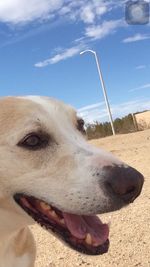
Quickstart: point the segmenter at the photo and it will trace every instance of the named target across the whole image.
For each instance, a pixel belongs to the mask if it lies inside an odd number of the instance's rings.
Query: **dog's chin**
[[[89,255],[99,255],[103,254],[107,252],[109,248],[109,238],[108,240],[109,232],[109,228],[107,224],[103,224],[101,220],[97,216],[93,215],[90,216],[70,214],[62,211],[41,200],[34,197],[23,194],[15,194],[14,198],[18,205],[39,224],[48,231],[52,232],[55,236],[65,242],[66,245],[79,252]]]

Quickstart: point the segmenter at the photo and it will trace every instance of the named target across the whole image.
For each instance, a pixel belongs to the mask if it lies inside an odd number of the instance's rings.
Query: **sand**
[[[110,214],[112,215],[112,222],[110,232],[110,248],[108,253],[101,256],[84,256],[73,251],[66,247],[59,241],[38,226],[36,225],[32,227],[37,245],[37,256],[36,267],[53,267],[57,266],[64,267],[80,266],[107,267],[150,267],[150,130],[146,130],[146,131],[124,135],[120,135],[115,137],[110,137],[102,139],[91,141],[96,146],[104,148],[109,151],[110,151],[129,164],[136,168],[145,175],[145,184],[141,195],[135,202],[126,208],[116,212],[101,216],[102,220],[107,222]]]

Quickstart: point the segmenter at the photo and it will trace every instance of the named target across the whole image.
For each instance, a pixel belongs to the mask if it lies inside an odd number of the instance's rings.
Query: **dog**
[[[0,99],[0,267],[33,267],[36,253],[34,239],[28,227],[30,225],[36,222],[76,251],[90,255],[99,255],[107,252],[109,247],[109,226],[104,223],[95,215],[118,210],[132,202],[140,195],[143,185],[144,179],[141,173],[121,161],[110,153],[92,146],[86,140],[83,120],[80,118],[72,107],[61,102],[47,97],[31,96],[24,97],[5,97]]]

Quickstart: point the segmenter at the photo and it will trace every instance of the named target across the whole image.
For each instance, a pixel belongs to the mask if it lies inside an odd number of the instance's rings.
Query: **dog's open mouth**
[[[91,216],[85,216],[75,215],[63,212],[54,207],[53,207],[45,202],[35,198],[36,197],[29,196],[22,194],[16,194],[14,197],[15,201],[38,223],[47,230],[53,232],[59,238],[64,241],[72,248],[82,253],[90,255],[99,255],[107,252],[109,247],[109,242],[108,238],[109,234],[109,228],[107,224],[103,224],[99,218],[95,215]]]

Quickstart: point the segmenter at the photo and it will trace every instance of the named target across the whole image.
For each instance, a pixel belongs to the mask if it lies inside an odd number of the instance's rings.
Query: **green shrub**
[[[108,122],[101,123],[96,121],[96,122],[92,124],[88,124],[86,125],[86,129],[87,135],[89,140],[92,139],[100,138],[112,135],[112,133],[111,124]],[[116,118],[114,121],[114,126],[116,134],[123,134],[127,133],[134,132],[136,131],[133,120],[132,115],[133,114],[130,114],[126,116],[120,119],[121,118]]]

